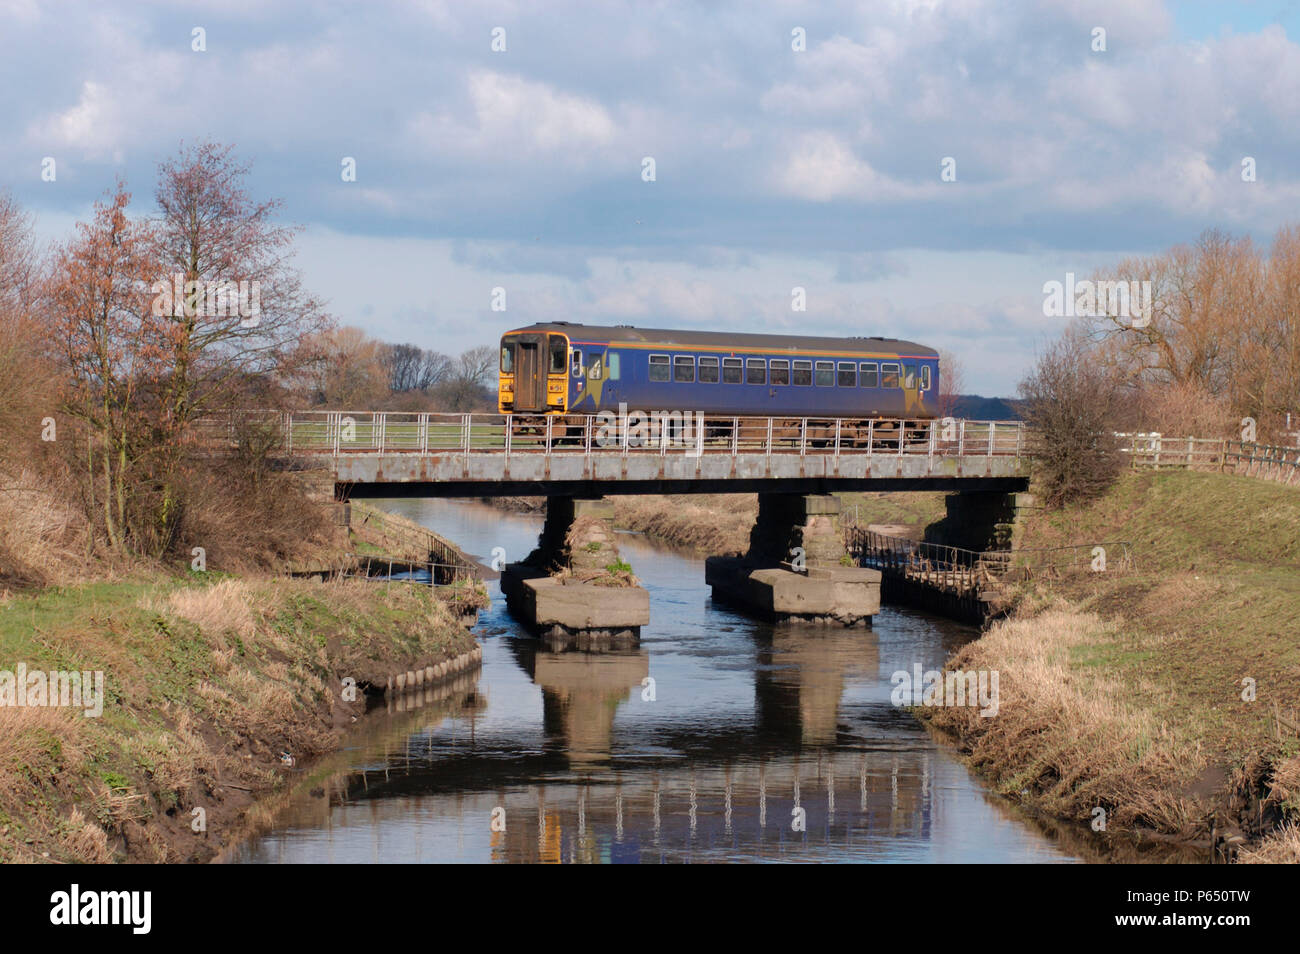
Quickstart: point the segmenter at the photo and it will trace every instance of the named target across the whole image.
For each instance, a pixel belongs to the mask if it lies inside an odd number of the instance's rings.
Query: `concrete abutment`
[[[601,498],[548,497],[545,522],[536,549],[522,562],[509,564],[503,569],[500,584],[509,610],[553,649],[574,648],[584,650],[633,647],[638,644],[641,627],[649,623],[649,594],[624,567],[615,540],[612,503]]]
[[[840,499],[832,495],[759,493],[758,513],[746,555],[737,557],[714,556],[706,559],[706,580],[716,598],[763,618],[845,626],[868,625],[880,606],[880,573],[876,570],[850,566],[840,523]]]

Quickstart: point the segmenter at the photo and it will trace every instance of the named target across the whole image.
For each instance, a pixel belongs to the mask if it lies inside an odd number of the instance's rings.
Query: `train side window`
[[[916,388],[917,384],[917,365],[909,363],[903,366],[903,385],[905,389],[911,390]]]
[[[695,370],[694,357],[687,355],[676,355],[673,359],[673,381],[679,383],[692,383],[695,379]]]
[[[601,357],[597,356],[593,361],[587,373],[589,380],[600,380],[603,374],[603,362]]]
[[[856,364],[852,362],[839,362],[837,370],[837,386],[842,387],[857,387],[857,371]]]
[[[582,377],[583,373],[582,354],[581,349],[573,349],[571,356],[571,372],[573,377]]]
[[[834,362],[830,361],[815,361],[815,382],[817,386],[825,386],[829,387],[834,385],[835,370]]]
[[[765,359],[759,358],[750,358],[746,360],[746,384],[762,385],[766,383],[767,378],[766,369],[766,363]]]
[[[878,386],[878,365],[874,362],[860,364],[860,371],[859,382],[862,387],[869,387],[874,388]]]
[[[557,335],[551,335],[549,339],[550,362],[549,373],[554,374],[565,374],[565,365],[568,349],[567,343],[563,336]]]
[[[649,382],[668,382],[670,379],[670,359],[668,355],[664,354],[651,354],[649,357]]]
[[[790,363],[788,359],[772,359],[770,362],[770,383],[773,385],[788,385],[790,382]]]
[[[812,362],[805,360],[794,360],[792,380],[794,385],[799,386],[812,386]]]
[[[928,364],[921,367],[921,391],[930,390],[932,381],[931,374],[931,368]]]
[[[899,388],[899,381],[900,365],[897,363],[881,363],[881,387],[886,388]]]
[[[718,383],[719,379],[719,361],[718,357],[712,356],[701,356],[698,360],[698,378],[701,383]]]
[[[742,367],[743,363],[741,359],[732,357],[722,358],[722,371],[723,383],[736,384],[741,383],[743,375]]]
[[[618,352],[609,352],[607,359],[608,380],[615,381],[620,380],[620,356]]]

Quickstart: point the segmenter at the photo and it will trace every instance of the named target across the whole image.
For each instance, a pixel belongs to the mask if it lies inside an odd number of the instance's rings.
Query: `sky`
[[[757,332],[901,337],[954,352],[964,364],[967,392],[1007,397],[1066,319],[1044,315],[1044,284],[1190,241],[1210,227],[1267,241],[1300,214],[1300,0],[1097,0],[883,0],[725,3],[409,2],[0,2],[0,184],[35,214],[41,239],[61,241],[122,176],[141,215],[152,213],[157,163],[197,139],[229,144],[254,167],[247,186],[254,197],[283,199],[282,221],[301,226],[295,264],[338,320],[380,337],[454,354],[536,320]],[[505,289],[505,311],[493,311],[495,288]]]

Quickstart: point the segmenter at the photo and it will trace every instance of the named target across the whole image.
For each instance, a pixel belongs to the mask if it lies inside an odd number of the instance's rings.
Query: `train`
[[[644,413],[671,412],[703,416],[711,436],[725,436],[731,420],[740,417],[774,418],[784,438],[795,428],[815,438],[826,439],[830,420],[840,419],[839,430],[866,431],[873,420],[885,428],[930,421],[938,414],[939,358],[936,350],[910,341],[878,337],[823,337],[585,325],[557,320],[508,331],[502,335],[498,384],[498,411],[512,415],[524,429],[556,416],[569,426],[581,416],[631,409]]]

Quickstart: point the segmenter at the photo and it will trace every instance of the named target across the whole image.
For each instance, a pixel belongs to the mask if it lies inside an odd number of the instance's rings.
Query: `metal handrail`
[[[283,452],[295,456],[396,455],[553,454],[642,453],[800,455],[888,454],[894,456],[965,457],[1020,457],[1023,444],[1022,423],[934,420],[732,416],[705,418],[707,425],[702,431],[696,417],[681,426],[682,415],[654,411],[636,420],[614,418],[613,414],[589,415],[452,414],[448,413],[322,410],[299,412],[242,412],[246,420],[275,420],[284,436]],[[235,440],[236,415],[198,421],[198,434],[216,442]]]

